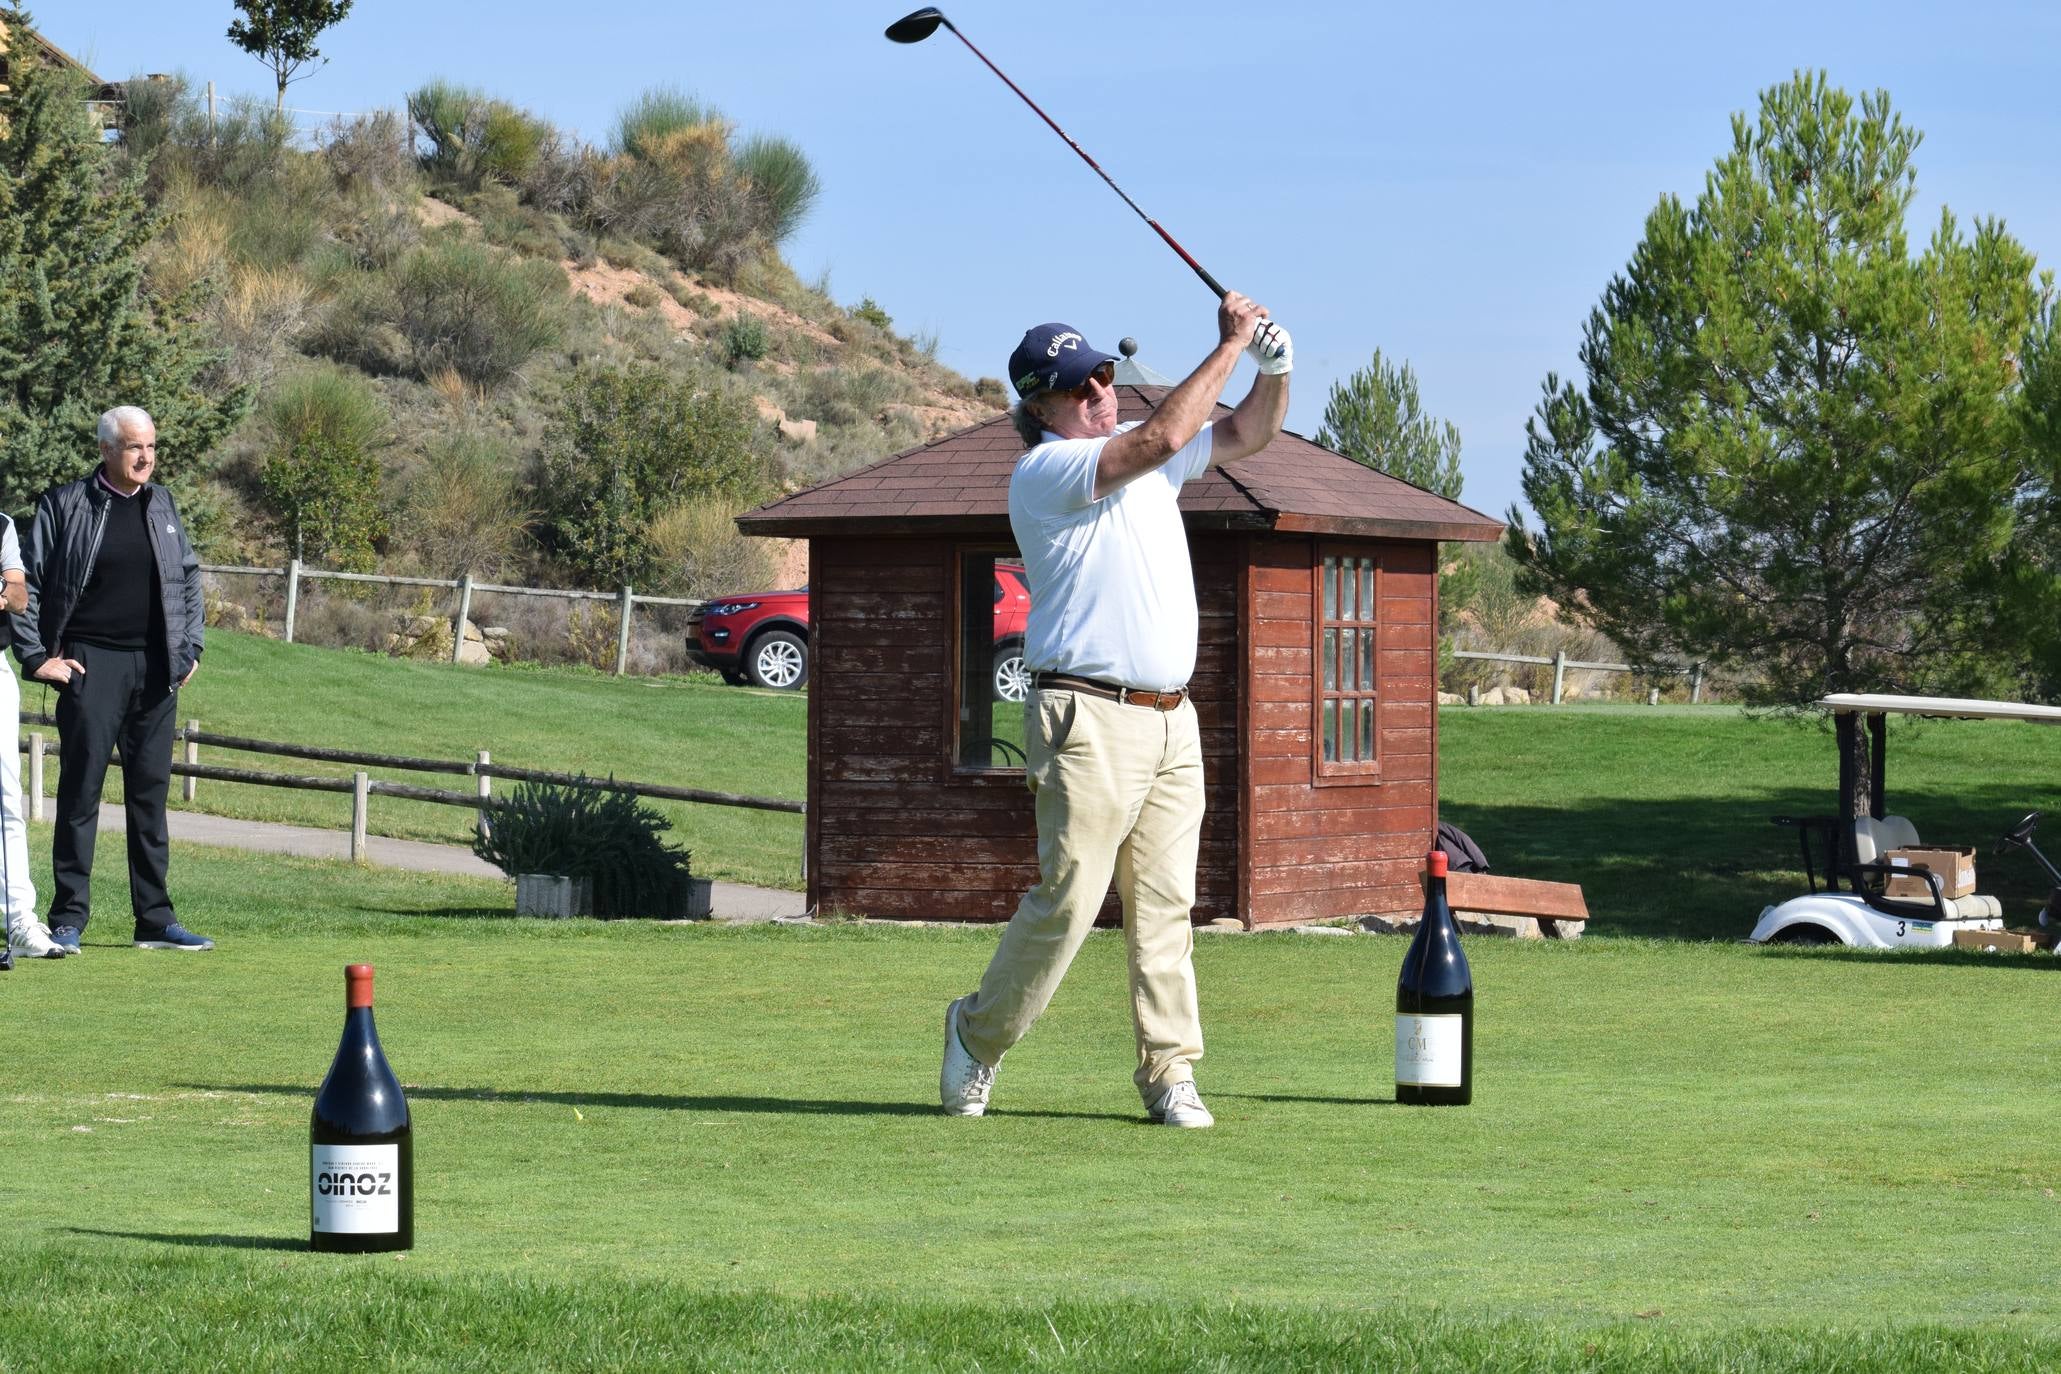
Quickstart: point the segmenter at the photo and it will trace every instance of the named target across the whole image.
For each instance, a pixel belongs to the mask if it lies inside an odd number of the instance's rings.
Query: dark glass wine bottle
[[[1397,985],[1395,1047],[1396,1101],[1406,1105],[1465,1105],[1471,1102],[1472,1048],[1474,1001],[1471,975],[1446,896],[1447,854],[1434,848],[1428,856],[1424,913],[1404,959]]]
[[[412,1248],[412,1132],[410,1112],[382,1050],[372,1019],[373,967],[361,963],[346,966],[346,1016],[341,1043],[314,1103],[311,1125],[311,1249],[358,1253]]]

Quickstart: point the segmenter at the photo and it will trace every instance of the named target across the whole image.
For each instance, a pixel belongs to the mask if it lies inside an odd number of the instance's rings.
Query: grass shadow
[[[404,1085],[404,1096],[413,1101],[445,1101],[524,1105],[542,1104],[581,1108],[612,1107],[629,1109],[747,1114],[928,1117],[942,1114],[935,1102],[792,1098],[764,1096],[545,1091]],[[190,1090],[312,1097],[317,1089],[314,1084],[215,1084],[187,1083],[178,1086]],[[1138,1119],[1124,1113],[1014,1109],[992,1113],[998,1116],[1128,1122]]]
[[[64,1227],[65,1231],[73,1235],[154,1242],[204,1248],[292,1251],[303,1251],[308,1248],[306,1241],[275,1237],[210,1233],[171,1233],[124,1231],[79,1227]]]
[[[1592,917],[1586,935],[1736,941],[1750,932],[1762,908],[1807,892],[1796,831],[1772,825],[1774,815],[1820,815],[1832,809],[1826,789],[1797,786],[1723,797],[1574,801],[1552,804],[1524,801],[1442,801],[1441,817],[1462,827],[1481,845],[1495,874],[1581,884]],[[1933,792],[1917,785],[1896,788],[1891,809],[1914,818],[1926,839],[1977,847],[1979,891],[1999,897],[2009,926],[2028,926],[2048,893],[2048,879],[2023,851],[1992,856],[1995,838],[2027,811],[2027,788],[1991,784]]]

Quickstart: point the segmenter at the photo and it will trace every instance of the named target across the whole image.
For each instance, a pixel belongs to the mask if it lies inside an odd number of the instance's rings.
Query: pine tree
[[[24,511],[45,488],[88,472],[97,460],[95,421],[104,410],[123,404],[142,405],[157,420],[163,480],[191,473],[250,408],[249,388],[210,393],[202,381],[219,356],[209,351],[194,317],[197,299],[153,303],[140,291],[140,253],[158,226],[142,195],[142,167],[122,167],[110,156],[87,112],[82,87],[73,75],[24,57],[10,69],[10,90],[0,95],[0,353],[0,509]]]
[[[1549,376],[1529,434],[1523,490],[1540,523],[1535,533],[1512,511],[1511,546],[1540,589],[1577,606],[1639,662],[1701,660],[1748,669],[1751,696],[1769,704],[1804,706],[1826,692],[1978,690],[1997,665],[1977,653],[1993,603],[1974,589],[1993,582],[2021,521],[2033,471],[2020,365],[2052,330],[2051,277],[2035,280],[2033,256],[1995,221],[1979,220],[1968,238],[1947,213],[1915,257],[1905,238],[1919,134],[1901,123],[1882,92],[1854,101],[1822,78],[1802,74],[1761,96],[1757,123],[1736,115],[1732,141],[1693,207],[1667,196],[1650,215],[1631,262],[1589,317],[1580,353],[1586,389]],[[1843,789],[1849,803],[1866,800],[1869,762],[1863,740],[1843,729]]]
[[[1364,465],[1456,501],[1461,493],[1461,439],[1456,426],[1423,413],[1415,374],[1407,362],[1393,366],[1377,348],[1368,367],[1333,385],[1316,442]]]

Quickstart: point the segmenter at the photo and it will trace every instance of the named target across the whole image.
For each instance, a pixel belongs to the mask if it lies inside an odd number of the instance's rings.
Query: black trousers
[[[137,931],[155,933],[176,919],[167,891],[168,837],[166,813],[178,697],[163,652],[113,650],[74,642],[64,652],[87,669],[59,692],[57,711],[60,767],[53,846],[54,896],[46,922],[53,928],[69,925],[84,930],[90,917],[90,879],[96,843],[99,805],[112,749],[121,751],[132,908]]]

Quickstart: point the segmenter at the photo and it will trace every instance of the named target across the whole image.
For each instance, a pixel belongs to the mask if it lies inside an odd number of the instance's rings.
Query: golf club
[[[1020,88],[959,31],[939,8],[926,7],[908,14],[885,29],[885,36],[896,43],[913,44],[928,38],[940,26],[950,30],[971,52],[1012,90],[1102,178],[1123,200],[1200,278],[1220,300],[1227,294],[1225,289],[1156,221],[1132,200],[1077,142],[1073,139]]]

